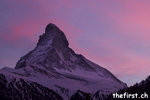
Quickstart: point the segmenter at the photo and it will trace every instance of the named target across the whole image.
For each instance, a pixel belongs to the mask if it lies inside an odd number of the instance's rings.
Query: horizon
[[[52,23],[59,27],[65,34],[69,42],[69,47],[73,49],[77,54],[81,54],[93,62],[107,69],[114,74],[117,78],[126,83],[130,86],[145,79],[150,73],[149,67],[150,65],[150,34],[149,36],[150,28],[149,24],[150,20],[150,1],[143,0],[143,1],[138,0],[128,1],[130,0],[122,1],[117,0],[111,1],[100,1],[96,0],[90,3],[90,0],[84,1],[66,1],[60,2],[57,0],[46,0],[44,3],[42,0],[38,0],[35,2],[31,0],[22,1],[16,0],[12,1],[6,0],[2,0],[0,3],[1,10],[0,37],[0,43],[1,47],[0,52],[0,68],[7,66],[13,68],[15,67],[15,65],[20,58],[30,51],[34,49],[38,40],[39,36],[43,34],[45,30],[46,24]]]

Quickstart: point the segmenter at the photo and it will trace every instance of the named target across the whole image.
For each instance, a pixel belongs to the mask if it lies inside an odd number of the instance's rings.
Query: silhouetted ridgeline
[[[107,100],[143,100],[147,99],[145,100],[150,100],[150,76],[147,77],[147,78],[139,83],[137,83],[134,85],[130,87],[123,89],[122,89],[117,92],[118,94],[122,94],[126,92],[130,94],[134,94],[137,93],[138,94],[138,98],[132,98],[128,99],[130,98],[126,99],[117,99],[113,98],[112,94],[108,96],[110,97],[107,98]],[[148,95],[148,99],[146,95],[144,99],[142,97],[142,99],[139,97],[143,94],[146,93]]]

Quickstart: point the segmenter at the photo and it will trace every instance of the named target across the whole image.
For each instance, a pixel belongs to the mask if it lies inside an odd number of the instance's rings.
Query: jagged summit
[[[38,64],[46,66],[45,65],[47,64],[47,65],[51,65],[52,63],[61,60],[59,59],[63,59],[68,58],[66,57],[64,58],[65,54],[68,50],[73,52],[69,47],[68,48],[69,44],[64,33],[54,24],[51,23],[47,25],[45,29],[45,33],[39,37],[39,40],[37,44],[36,48],[23,57],[21,57],[21,58],[17,63],[15,68],[20,68],[32,65]],[[46,63],[51,63],[49,64]],[[61,54],[63,55],[60,55]]]
[[[40,36],[40,38],[38,42],[38,45],[36,46],[47,45],[56,47],[60,46],[58,47],[63,46],[68,47],[69,44],[66,38],[66,37],[62,31],[54,24],[51,23],[47,25],[45,29],[45,33],[44,34]]]

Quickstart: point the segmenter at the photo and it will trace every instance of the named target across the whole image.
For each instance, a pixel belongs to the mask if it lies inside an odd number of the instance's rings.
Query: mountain
[[[138,94],[137,97],[135,95],[131,96],[129,96],[131,97],[126,100],[149,100],[150,100],[149,98],[150,90],[150,76],[147,77],[147,78],[139,83],[136,83],[135,85],[128,87],[127,87],[116,92],[118,94],[124,94],[126,92],[128,94],[136,94],[137,93]],[[122,98],[113,98],[113,94],[110,94],[107,98],[106,100],[122,100]],[[141,96],[142,94],[144,98],[141,98]],[[127,98],[127,96],[125,97]],[[127,99],[125,99],[123,99],[125,100]]]
[[[10,81],[14,78],[26,80],[37,83],[46,88],[50,89],[54,91],[58,94],[65,100],[69,100],[73,94],[75,96],[79,93],[76,91],[83,91],[82,93],[94,95],[95,93],[99,94],[100,97],[103,94],[107,93],[111,93],[118,90],[123,88],[126,87],[126,84],[122,82],[118,79],[110,72],[106,69],[90,61],[80,54],[76,54],[70,47],[69,49],[69,44],[64,33],[55,25],[51,23],[49,24],[48,24],[43,35],[41,35],[36,47],[31,51],[20,59],[17,63],[15,69],[8,68],[4,68],[0,70],[0,74],[1,73],[5,76],[9,77]],[[93,97],[96,99],[97,95],[96,97]],[[7,73],[7,75],[4,74]]]

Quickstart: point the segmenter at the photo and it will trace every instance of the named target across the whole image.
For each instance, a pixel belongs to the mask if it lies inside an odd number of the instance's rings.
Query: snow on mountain
[[[122,82],[118,79],[110,72],[106,69],[90,61],[83,56],[79,54],[76,54],[70,47],[69,49],[69,44],[64,33],[55,25],[50,23],[51,24],[48,24],[43,35],[41,35],[37,45],[33,50],[21,58],[17,63],[15,69],[8,68],[4,68],[0,70],[3,74],[8,73],[6,74],[10,74],[10,76],[19,77],[30,80],[31,81],[36,82],[55,91],[59,94],[66,100],[69,98],[78,90],[93,94],[97,92],[98,90],[109,91],[110,93],[118,90],[122,88],[126,87],[126,84]]]

